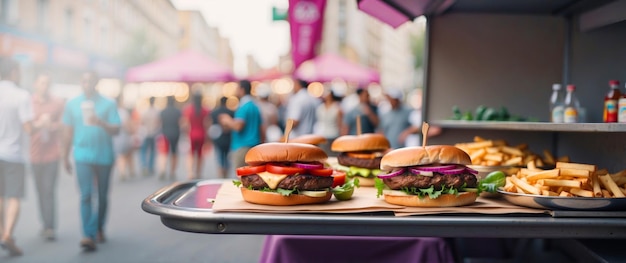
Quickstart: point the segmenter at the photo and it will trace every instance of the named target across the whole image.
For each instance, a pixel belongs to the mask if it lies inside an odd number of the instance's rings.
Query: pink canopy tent
[[[374,82],[380,82],[380,76],[377,71],[354,63],[343,58],[335,54],[327,53],[305,62],[293,73],[295,77],[308,81],[315,81],[326,82],[338,79],[342,79],[351,82],[357,82],[363,84]]]
[[[279,70],[277,67],[272,67],[274,68],[265,69],[257,72],[248,76],[249,81],[262,81],[278,79],[283,77],[287,75]]]
[[[183,51],[175,55],[142,65],[131,68],[127,71],[126,78],[126,82],[207,82],[230,81],[234,80],[235,78],[231,70],[221,65],[202,53],[194,51]]]

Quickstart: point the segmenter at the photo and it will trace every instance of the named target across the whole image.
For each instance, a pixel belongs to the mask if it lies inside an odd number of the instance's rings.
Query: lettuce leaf
[[[375,187],[377,190],[377,195],[376,197],[378,198],[383,195],[383,192],[385,188],[387,188],[388,187],[384,184],[383,180],[377,177],[375,178],[374,179]]]

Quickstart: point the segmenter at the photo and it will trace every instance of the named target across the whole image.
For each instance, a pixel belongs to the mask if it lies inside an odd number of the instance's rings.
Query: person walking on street
[[[251,83],[247,80],[241,80],[237,91],[237,95],[240,99],[239,106],[235,112],[234,117],[230,117],[227,113],[220,114],[218,118],[221,125],[226,128],[232,130],[231,145],[231,162],[234,167],[240,167],[245,166],[245,156],[248,150],[252,147],[263,142],[262,119],[261,114],[251,95]]]
[[[316,123],[314,129],[314,133],[322,136],[328,140],[319,146],[330,156],[334,156],[337,154],[329,149],[335,138],[339,137],[342,124],[343,113],[340,106],[341,97],[336,95],[334,91],[331,90],[323,96],[324,102],[316,108]]]
[[[28,92],[18,87],[20,77],[19,64],[11,59],[5,59],[0,62],[0,102],[0,246],[8,251],[10,256],[22,256],[22,251],[15,243],[13,233],[19,216],[20,206],[20,199],[24,197],[25,179],[25,167],[23,156],[22,137],[24,133],[30,134],[32,130],[32,121],[34,117],[30,95]]]
[[[360,118],[361,129],[361,133],[375,133],[379,123],[379,119],[377,115],[377,107],[370,102],[370,98],[369,93],[366,89],[361,88],[357,89],[356,93],[359,99],[359,104],[344,115],[343,120],[342,131],[341,135],[346,135],[348,134],[353,135],[357,135],[357,118]]]
[[[282,135],[282,131],[278,125],[278,108],[275,104],[270,101],[271,89],[267,84],[261,83],[256,88],[256,94],[258,98],[256,104],[260,110],[263,122],[263,131],[265,131],[265,135],[266,141],[278,141]]]
[[[380,132],[384,134],[389,141],[392,149],[396,149],[402,147],[417,146],[421,145],[423,136],[431,137],[439,135],[442,131],[441,127],[431,125],[428,130],[428,134],[423,135],[421,130],[422,122],[421,110],[412,108],[403,102],[404,95],[400,89],[394,88],[390,88],[385,91],[385,96],[390,106],[389,110],[383,112],[379,112],[380,118]]]
[[[290,98],[287,105],[286,114],[286,119],[293,119],[293,129],[290,137],[293,138],[307,134],[312,134],[316,119],[316,114],[317,100],[308,93],[307,89],[309,83],[298,78],[294,83],[294,93]]]
[[[144,176],[153,175],[155,171],[154,166],[156,151],[156,138],[160,131],[160,127],[159,110],[154,107],[155,97],[149,97],[149,108],[141,114],[140,120],[141,124],[141,132],[143,136],[140,151],[140,160],[142,168],[142,173]]]
[[[114,149],[117,157],[115,163],[121,181],[125,181],[130,178],[133,178],[135,174],[134,153],[135,147],[134,143],[135,129],[135,124],[128,109],[123,106],[123,99],[121,95],[117,99],[117,111],[120,118],[120,131],[113,137]]]
[[[96,72],[87,72],[82,75],[81,85],[84,93],[66,103],[63,115],[64,131],[64,140],[63,157],[65,169],[70,173],[72,169],[69,154],[73,148],[73,156],[78,183],[80,190],[80,207],[82,224],[83,238],[80,242],[80,246],[87,251],[95,251],[97,242],[105,242],[104,228],[108,207],[108,197],[111,171],[113,167],[115,156],[113,148],[113,136],[119,132],[121,124],[115,101],[107,98],[98,93],[95,87],[99,81]],[[96,192],[98,197],[93,198]]]
[[[208,129],[210,121],[209,117],[211,112],[202,105],[202,94],[194,94],[192,98],[192,103],[183,110],[183,125],[188,132],[191,149],[189,158],[188,159],[188,180],[199,179],[201,176],[203,164],[203,157],[202,152],[206,138],[207,129]]]
[[[421,118],[415,118],[414,114],[419,114],[418,112],[407,106],[402,104],[403,95],[402,90],[392,88],[385,91],[385,96],[391,107],[388,111],[380,114],[380,129],[382,133],[389,141],[392,149],[395,149],[405,147],[406,140],[410,134],[420,133],[421,127]]]
[[[215,155],[219,166],[218,171],[218,178],[227,178],[228,172],[230,167],[230,163],[228,156],[230,151],[231,135],[231,131],[225,127],[216,122],[210,125],[209,131],[209,135],[213,143]],[[234,112],[226,107],[226,103],[228,98],[221,96],[219,106],[211,112],[211,120],[213,121],[217,120],[221,114],[226,114],[232,118],[234,116]]]
[[[159,177],[161,179],[165,179],[166,166],[169,160],[169,177],[171,180],[175,180],[178,161],[178,144],[180,136],[180,127],[182,114],[181,110],[176,107],[175,102],[175,98],[172,96],[167,96],[167,107],[160,112],[161,131],[166,140],[168,147],[168,153],[166,158],[161,163],[161,173]]]
[[[43,223],[43,237],[49,240],[55,240],[56,202],[56,189],[61,151],[59,142],[62,128],[61,118],[64,106],[64,101],[59,98],[52,97],[49,92],[50,82],[50,77],[46,74],[39,74],[35,81],[32,99],[34,114],[33,126],[34,130],[30,142],[30,157],[32,172],[36,190],[38,195],[40,215]]]

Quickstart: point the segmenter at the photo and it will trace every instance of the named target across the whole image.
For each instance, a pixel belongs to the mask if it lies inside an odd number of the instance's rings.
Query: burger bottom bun
[[[332,193],[329,190],[326,195],[322,197],[312,197],[304,195],[298,194],[293,194],[289,196],[284,196],[280,194],[271,192],[264,192],[255,190],[251,190],[242,186],[241,191],[244,200],[250,203],[266,205],[281,206],[285,206],[307,204],[311,204],[324,203],[328,201],[332,197]]]
[[[359,181],[359,186],[369,187],[373,187],[375,186],[375,182],[374,177],[365,177],[357,176],[357,177]]]
[[[476,201],[477,195],[475,192],[462,192],[457,195],[451,194],[444,194],[435,199],[432,199],[427,196],[421,198],[416,195],[402,195],[384,194],[384,198],[387,203],[393,204],[412,207],[452,207],[468,205],[473,203]]]

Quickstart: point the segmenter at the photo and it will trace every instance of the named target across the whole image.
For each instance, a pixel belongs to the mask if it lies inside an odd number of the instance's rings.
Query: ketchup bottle
[[[619,80],[609,80],[610,91],[606,95],[604,99],[603,120],[606,123],[618,122],[618,101],[621,96],[619,89]]]

